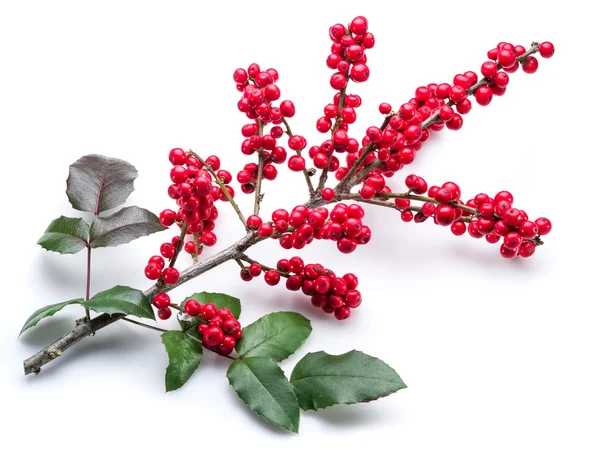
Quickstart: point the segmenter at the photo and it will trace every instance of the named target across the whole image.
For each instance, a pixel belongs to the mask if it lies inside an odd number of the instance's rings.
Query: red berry
[[[259,216],[255,215],[252,215],[247,218],[246,224],[247,222],[247,227],[252,230],[257,230],[260,225],[262,224],[262,220]]]
[[[490,104],[493,97],[493,93],[491,88],[488,86],[482,86],[477,89],[477,90],[475,94],[476,101],[482,106],[486,106]]]
[[[522,68],[525,73],[532,74],[536,72],[539,64],[537,59],[536,58],[532,56],[528,56],[524,62],[522,64]]]
[[[209,327],[216,327],[221,328],[223,324],[224,319],[218,315],[213,317],[209,320]]]
[[[402,211],[401,216],[401,220],[405,222],[411,222],[413,218],[413,212],[409,210],[404,210],[406,211]]]
[[[200,313],[203,319],[208,320],[209,320],[216,316],[217,311],[216,306],[212,303],[207,303],[201,306],[201,308]]]
[[[451,231],[454,235],[459,236],[463,235],[466,231],[467,227],[465,223],[460,221],[457,221],[451,224]]]
[[[321,193],[321,198],[322,196],[323,200],[327,202],[332,201],[335,197],[335,193],[333,189],[329,188],[324,188]]]
[[[169,259],[173,257],[175,255],[176,249],[174,245],[170,243],[163,243],[160,247],[160,252],[163,257]]]
[[[532,256],[535,251],[535,247],[536,248],[534,243],[530,241],[526,241],[522,243],[523,244],[519,247],[518,252],[519,256],[526,258]]]
[[[217,237],[214,233],[210,231],[205,231],[202,236],[202,240],[205,245],[210,247],[215,245],[217,241]]]
[[[271,286],[274,286],[278,284],[280,280],[280,274],[275,270],[269,270],[265,272],[264,278],[266,283]]]
[[[518,248],[521,244],[523,241],[523,237],[517,232],[508,232],[504,237],[504,242],[503,246],[509,249],[513,250],[518,249]]]
[[[356,16],[352,21],[349,26],[349,30],[354,34],[359,35],[364,35],[367,31],[368,27],[368,23],[367,19],[363,16]]]
[[[343,320],[349,318],[351,314],[351,311],[349,307],[345,306],[341,306],[341,307],[335,309],[334,314],[335,318],[338,320]]]
[[[446,205],[442,205],[437,208],[437,210],[435,214],[435,218],[438,224],[442,226],[449,226],[454,222],[455,218],[455,214],[454,209],[450,206]]]
[[[225,332],[225,333],[230,334],[234,332],[236,330],[240,330],[241,326],[240,322],[233,318],[229,318],[231,319],[224,320],[222,327]]]
[[[163,257],[156,255],[154,256],[153,256],[149,259],[148,264],[155,264],[159,266],[160,266],[161,270],[164,268],[165,262],[163,258]]]
[[[345,304],[351,308],[355,308],[359,306],[361,304],[362,300],[362,299],[361,295],[359,291],[354,289],[351,289],[347,290],[344,297],[345,301]]]
[[[363,82],[368,80],[370,73],[369,69],[366,64],[359,63],[353,65],[350,72],[350,76],[353,81],[358,83]]]
[[[174,284],[178,281],[179,281],[180,276],[179,272],[176,268],[172,268],[171,267],[164,269],[162,275],[164,282],[168,284]]]
[[[172,314],[172,312],[170,308],[164,308],[158,310],[158,316],[160,320],[166,320],[170,318]]]
[[[546,218],[539,218],[535,220],[535,224],[537,225],[539,235],[546,235],[551,232],[552,226],[550,220]]]
[[[340,252],[346,254],[353,253],[351,252],[355,251],[358,244],[356,239],[352,237],[341,237],[337,242],[337,247]]]
[[[175,221],[176,216],[175,212],[169,209],[165,209],[160,213],[159,218],[160,223],[164,226],[168,227],[172,225]]]
[[[344,89],[346,87],[347,81],[346,77],[343,73],[337,72],[332,75],[330,79],[330,85],[333,89],[340,90]]]
[[[491,79],[493,79],[497,72],[498,71],[496,63],[495,63],[491,61],[487,61],[482,64],[481,68],[481,72],[484,77]]]
[[[494,202],[497,203],[504,200],[505,202],[506,200],[511,206],[514,201],[513,195],[510,192],[506,191],[500,191],[494,198]]]
[[[320,294],[324,294],[328,293],[331,286],[331,280],[326,276],[321,276],[317,277],[314,283],[314,287],[315,291],[316,292]]]
[[[258,228],[258,235],[264,238],[270,237],[273,234],[274,230],[273,226],[269,223],[262,223]]]
[[[305,160],[302,156],[298,155],[293,155],[295,156],[290,157],[288,161],[288,165],[289,169],[295,172],[299,172],[305,169],[306,163],[305,165]]]
[[[191,254],[195,252],[196,252],[197,248],[195,243],[191,241],[189,241],[185,243],[184,249],[187,253]]]
[[[452,118],[452,119],[447,122],[446,123],[447,128],[451,130],[458,130],[462,128],[463,122],[462,116],[461,115],[457,113]]]
[[[449,97],[453,102],[457,103],[461,101],[465,98],[466,98],[466,91],[464,87],[455,85],[450,89],[449,93]]]
[[[504,258],[511,259],[516,257],[518,253],[518,249],[510,249],[503,244],[503,245],[500,246],[500,253]]]
[[[146,266],[145,270],[145,274],[147,278],[151,280],[155,280],[159,278],[161,273],[162,268],[157,264],[151,263]]]
[[[507,224],[507,225],[512,226],[518,226],[523,220],[523,216],[520,210],[515,208],[509,208],[504,212],[504,216],[503,217]]]
[[[525,220],[520,225],[519,230],[519,234],[525,238],[526,239],[531,239],[537,236],[538,234],[538,227],[535,223],[531,221]]]
[[[203,344],[209,347],[214,347],[218,345],[222,342],[224,338],[224,334],[221,328],[213,326],[213,327],[208,328],[204,334],[203,339]]]
[[[173,148],[169,153],[169,160],[173,166],[180,166],[184,164],[187,158],[185,151],[180,148]]]
[[[217,310],[217,314],[223,321],[234,318],[233,314],[231,312],[228,308],[221,308]]]
[[[153,302],[154,306],[160,309],[163,309],[169,307],[170,303],[170,299],[169,295],[163,292],[159,292],[161,293],[156,294],[153,300]]]
[[[504,49],[500,51],[499,50],[497,58],[498,62],[501,66],[505,68],[509,68],[515,65],[516,60],[516,56],[514,52],[506,49]]]
[[[553,44],[549,42],[543,42],[542,44],[541,42],[539,49],[540,55],[544,58],[549,58],[553,56],[555,50]]]
[[[194,317],[200,315],[201,311],[201,305],[194,299],[188,299],[185,303],[184,308],[185,312],[190,316]]]

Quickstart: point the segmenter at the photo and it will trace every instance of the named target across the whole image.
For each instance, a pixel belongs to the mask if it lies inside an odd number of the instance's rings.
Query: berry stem
[[[194,264],[198,262],[198,256],[200,243],[199,242],[199,233],[194,233],[193,236],[193,241],[195,245],[195,248],[193,253],[192,254],[192,259]]]
[[[131,319],[127,317],[123,317],[122,320],[139,326],[145,328],[153,330],[159,332],[164,333],[173,330],[168,330],[150,325]],[[232,360],[236,360],[239,358],[232,357],[229,355],[225,355],[216,351],[216,350],[206,347],[202,342],[202,341],[184,331],[183,333],[190,338],[195,341],[199,343],[202,347],[219,355],[219,356],[223,356]]]
[[[262,187],[262,183],[264,164],[264,157],[262,148],[258,150],[258,171],[256,184],[255,189],[254,215],[259,215],[260,209],[260,204],[262,200],[262,195],[261,191]],[[258,127],[258,134],[261,138],[263,135],[263,131],[264,125],[262,119],[257,119]]]
[[[239,207],[220,178],[219,178],[210,165],[206,164],[206,162],[196,153],[190,150],[189,154],[195,157],[203,166],[213,177],[223,192],[228,201],[232,206],[243,225],[246,229],[246,220],[244,216]]]
[[[364,150],[357,161],[353,165],[346,175],[339,184],[338,187],[343,187],[356,184],[362,177],[352,177],[360,168],[363,164],[366,159],[369,155],[374,149],[374,146],[371,142]],[[381,126],[380,125],[380,130],[383,132],[388,125],[392,115],[390,113],[384,120]],[[378,159],[374,163],[380,164],[379,163]]]
[[[245,261],[250,264],[256,264],[260,265],[260,266],[264,272],[272,270],[277,272],[283,277],[288,278],[290,275],[290,273],[280,271],[276,269],[263,264],[249,257],[245,254],[242,254],[239,258],[239,260],[241,260]]]
[[[183,224],[181,228],[181,231],[174,256],[171,258],[170,262],[169,267],[174,267],[178,256],[182,249],[186,235],[188,223],[184,221],[183,220]]]
[[[315,192],[313,184],[308,172],[306,168],[304,168],[303,171],[304,176],[309,192],[310,197],[314,196]],[[282,116],[281,120],[285,127],[285,132],[288,137],[292,137],[293,135],[291,128],[288,123],[286,119]],[[302,154],[302,150],[296,150],[296,155],[301,156]]]
[[[434,198],[426,196],[416,195],[409,192],[404,193],[378,193],[375,198],[384,199],[399,198],[419,201],[424,202],[430,202],[436,205],[441,205]],[[449,205],[455,208],[463,210],[473,215],[478,216],[480,212],[476,209],[456,202],[450,202]],[[344,200],[352,200],[366,202],[359,194],[338,194],[335,199]],[[369,203],[381,205],[381,204],[397,209],[395,205],[390,203],[390,204],[375,201]],[[498,216],[497,219],[501,219]]]
[[[346,92],[347,86],[340,90],[340,97],[338,105],[338,113],[334,124],[331,130],[331,139],[333,139],[333,135],[335,131],[339,128],[340,120],[346,97]],[[329,166],[331,163],[333,153],[328,156],[328,165],[322,172],[319,181],[317,189],[320,193],[324,187],[328,177]],[[346,81],[348,82],[349,77],[350,76],[346,75]]]
[[[123,317],[122,320],[136,325],[156,331],[160,332],[164,332],[171,331],[166,329],[165,329],[146,324],[137,321],[129,318],[127,317]]]

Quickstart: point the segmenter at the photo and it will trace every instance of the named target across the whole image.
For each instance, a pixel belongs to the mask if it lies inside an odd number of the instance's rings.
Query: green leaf
[[[315,410],[338,404],[351,404],[370,401],[383,397],[406,387],[399,375],[383,361],[355,350],[341,355],[330,355],[324,352],[310,353],[300,360],[292,372],[290,381],[297,396],[300,407],[304,410]]]
[[[43,236],[36,242],[46,250],[58,252],[62,254],[73,254],[78,252],[86,247],[89,233],[89,226],[82,218],[70,218],[61,216],[50,223]]]
[[[234,297],[225,294],[219,293],[199,292],[201,293],[195,293],[185,299],[182,305],[188,300],[193,298],[203,305],[207,303],[213,303],[218,308],[228,308],[236,319],[239,319],[241,308],[240,300]]]
[[[158,217],[148,210],[134,206],[124,208],[110,216],[106,217],[97,217],[92,224],[90,228],[90,246],[93,248],[115,246],[127,243],[137,238],[168,229],[160,224]]]
[[[84,156],[70,166],[66,192],[70,202],[76,210],[92,212],[97,215],[102,212],[120,205],[125,202],[134,189],[133,183],[138,174],[134,166],[127,162],[120,159],[107,157],[93,154]]]
[[[47,317],[53,316],[54,314],[62,309],[67,305],[79,303],[83,302],[83,299],[75,299],[72,300],[45,306],[35,311],[26,321],[19,334],[19,336],[26,330],[35,326],[43,319]]]
[[[133,315],[142,318],[146,318],[155,320],[154,313],[149,299],[144,295],[142,291],[125,286],[116,286],[112,288],[95,294],[89,301],[83,303],[90,310],[111,314],[118,314]]]
[[[248,326],[244,327],[242,338],[236,343],[236,352],[242,357],[266,357],[278,361],[284,360],[300,348],[309,336],[312,330],[309,320],[300,314],[293,312],[276,312],[264,316]]]
[[[166,370],[165,383],[167,392],[181,388],[189,379],[202,362],[203,354],[203,348],[198,342],[180,331],[167,331],[161,335],[162,341],[165,347],[169,357],[169,364]]]
[[[281,368],[273,361],[266,358],[253,357],[233,362],[227,372],[227,376],[232,387],[242,401],[264,419],[289,431],[298,432],[300,416],[299,406],[293,390]]]

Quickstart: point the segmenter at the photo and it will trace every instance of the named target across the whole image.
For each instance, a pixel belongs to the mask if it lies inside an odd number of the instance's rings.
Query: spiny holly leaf
[[[90,246],[93,248],[115,246],[127,243],[137,238],[167,229],[159,221],[158,217],[148,210],[134,206],[124,208],[110,216],[106,217],[97,217],[93,222],[90,228]]]
[[[225,294],[219,293],[199,292],[201,293],[195,293],[187,297],[182,304],[183,305],[188,300],[193,298],[203,305],[207,303],[213,303],[218,308],[228,308],[235,318],[239,319],[241,308],[240,300],[234,297]]]
[[[82,218],[70,218],[61,216],[50,223],[43,236],[36,242],[46,250],[58,252],[62,254],[73,254],[78,252],[86,247],[89,233],[89,226]]]
[[[244,327],[242,338],[236,343],[236,352],[243,357],[264,357],[279,361],[284,360],[300,348],[309,336],[312,330],[309,320],[300,314],[293,312],[276,312],[264,316],[248,326]]]
[[[26,330],[35,326],[43,319],[47,317],[53,316],[54,314],[62,309],[67,305],[79,303],[83,302],[83,299],[75,299],[55,304],[45,306],[35,311],[26,321],[19,334],[19,336]]]
[[[169,357],[169,364],[166,370],[165,383],[167,392],[181,388],[189,379],[202,362],[203,356],[203,349],[200,343],[180,331],[168,331],[160,335]]]
[[[146,318],[155,320],[154,313],[149,299],[144,295],[142,291],[125,286],[116,286],[112,288],[98,293],[89,300],[84,303],[87,308],[97,312],[101,312],[111,314],[118,314],[133,315],[142,318]]]
[[[299,406],[293,390],[281,368],[273,361],[267,358],[255,357],[249,357],[232,363],[227,373],[230,384],[241,400],[264,419],[289,431],[298,432],[300,416]]]
[[[134,189],[133,183],[138,174],[134,166],[127,162],[120,159],[107,157],[100,155],[93,154],[84,156],[78,160],[69,167],[69,175],[67,181],[67,195],[72,206],[78,210],[92,212],[97,215],[102,212],[120,205],[125,202]]]
[[[304,410],[315,410],[338,404],[351,404],[375,400],[390,394],[406,387],[399,375],[383,361],[355,350],[341,355],[330,355],[324,352],[310,353],[298,362],[291,375],[290,381],[296,394],[300,407]]]

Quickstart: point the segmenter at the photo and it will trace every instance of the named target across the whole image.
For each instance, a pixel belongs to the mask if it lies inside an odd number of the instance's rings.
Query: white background
[[[477,2],[214,2],[18,2],[3,2],[0,8],[0,122],[3,269],[0,381],[2,443],[11,449],[25,441],[46,448],[71,448],[84,442],[87,448],[120,447],[152,448],[256,445],[265,448],[393,446],[408,449],[597,449],[600,394],[598,358],[600,300],[596,284],[598,268],[597,106],[598,38],[594,15],[581,1]],[[514,73],[506,94],[485,108],[475,105],[459,132],[444,131],[425,145],[414,164],[392,183],[401,190],[403,175],[416,171],[433,184],[457,181],[466,197],[508,189],[515,193],[516,205],[534,216],[549,216],[555,227],[531,260],[503,261],[496,247],[433,225],[404,224],[394,211],[369,209],[365,222],[373,228],[373,241],[350,256],[341,255],[331,242],[318,242],[299,253],[307,261],[320,261],[340,273],[358,273],[364,302],[351,319],[340,324],[308,305],[308,298],[256,280],[248,285],[239,280],[236,263],[229,263],[173,292],[176,301],[195,291],[225,291],[242,299],[245,325],[273,310],[297,310],[309,316],[315,329],[305,347],[282,365],[287,374],[308,350],[341,353],[356,348],[382,358],[399,371],[409,388],[375,403],[302,414],[300,436],[279,432],[246,410],[226,382],[226,362],[209,355],[190,383],[178,392],[164,394],[163,377],[167,359],[158,334],[121,322],[76,345],[35,377],[22,377],[22,360],[70,329],[81,311],[73,306],[16,341],[23,320],[41,305],[83,296],[85,255],[65,256],[42,251],[35,243],[50,221],[61,214],[76,216],[64,194],[67,166],[84,154],[99,153],[128,160],[140,170],[130,202],[158,212],[171,204],[167,196],[169,148],[178,146],[208,155],[216,152],[233,175],[249,159],[240,153],[242,116],[235,107],[239,95],[230,76],[235,68],[254,62],[279,69],[283,97],[294,100],[298,109],[291,126],[314,143],[319,137],[313,124],[332,95],[325,60],[329,49],[328,27],[337,22],[348,23],[357,14],[367,15],[377,45],[368,54],[372,79],[352,90],[363,96],[359,122],[351,129],[359,140],[367,126],[381,123],[376,105],[385,100],[396,106],[410,98],[418,85],[452,80],[453,74],[479,68],[488,50],[502,40],[527,45],[533,40],[552,40],[557,48],[554,59],[540,61],[538,74]],[[120,284],[148,288],[142,268],[167,235],[154,235],[123,247],[94,250],[92,288],[94,292]],[[280,166],[280,179],[265,184],[264,212],[304,202],[303,178]],[[217,227],[220,249],[242,235],[242,228],[225,203]],[[266,243],[250,253],[270,265],[284,252],[275,243]],[[248,212],[250,198],[237,197]]]

